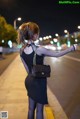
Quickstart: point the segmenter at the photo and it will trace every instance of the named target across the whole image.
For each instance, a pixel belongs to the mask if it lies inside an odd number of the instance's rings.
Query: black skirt
[[[47,93],[47,78],[35,78],[30,74],[29,73],[25,80],[25,86],[27,90],[28,94],[29,97],[33,99],[36,103],[44,104],[48,104]]]

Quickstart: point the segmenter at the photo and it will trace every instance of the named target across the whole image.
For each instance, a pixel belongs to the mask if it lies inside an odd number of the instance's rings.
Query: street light
[[[59,36],[56,32],[55,36],[58,37]]]
[[[68,37],[68,41],[69,39],[69,32],[66,30],[64,30],[64,33],[66,33]]]
[[[17,19],[19,21],[21,21],[21,17],[18,17],[18,18],[14,20],[14,29],[17,29],[16,23]]]
[[[79,26],[76,28],[80,29],[80,26]]]
[[[70,47],[70,42],[69,35],[70,37],[69,31],[65,30],[64,29],[64,33],[67,33],[67,37],[68,35],[67,40],[68,47]]]
[[[80,25],[77,27],[79,30],[78,34],[80,34]]]
[[[58,39],[59,42],[60,40],[60,36],[57,32],[55,35]]]

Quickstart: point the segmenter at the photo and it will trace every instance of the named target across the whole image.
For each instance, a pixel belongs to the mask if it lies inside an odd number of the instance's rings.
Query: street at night
[[[69,118],[70,119],[80,119],[80,52],[74,52],[76,53],[71,53],[68,55],[66,55],[60,58],[46,58],[46,62],[49,63],[50,63],[52,69],[51,77],[52,78],[48,79],[48,85],[51,90],[53,93],[57,98],[59,102]],[[52,106],[52,103],[51,104]]]
[[[11,119],[69,119],[80,119],[80,0],[69,0],[68,1],[64,0],[34,0],[36,1],[30,0],[0,0],[0,119],[4,118]],[[44,63],[51,66],[51,77],[44,81],[42,80],[47,78],[48,73],[45,74],[45,70],[41,71],[39,70],[41,82],[33,79],[38,79],[37,76],[33,77],[33,69],[35,64],[41,65],[41,69]],[[27,83],[27,79],[30,78],[28,86]],[[46,55],[45,60],[43,59]],[[33,103],[35,105],[32,105],[32,101]],[[30,114],[32,110],[32,115]],[[32,83],[30,82],[32,79]],[[31,88],[28,90],[27,88]],[[43,74],[45,78],[43,76],[42,78]],[[48,98],[47,96],[48,93]]]

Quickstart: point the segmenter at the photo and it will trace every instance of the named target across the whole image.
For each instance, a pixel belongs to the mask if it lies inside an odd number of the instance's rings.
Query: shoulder
[[[39,55],[43,55],[43,52],[48,50],[43,46],[39,46],[36,51],[37,54]]]

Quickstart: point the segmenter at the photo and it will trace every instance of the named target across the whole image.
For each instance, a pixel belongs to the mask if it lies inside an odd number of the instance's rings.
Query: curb
[[[45,111],[46,115],[45,113],[46,119],[55,119],[53,112],[50,106],[48,105],[46,106],[45,106],[44,110],[45,108]]]

